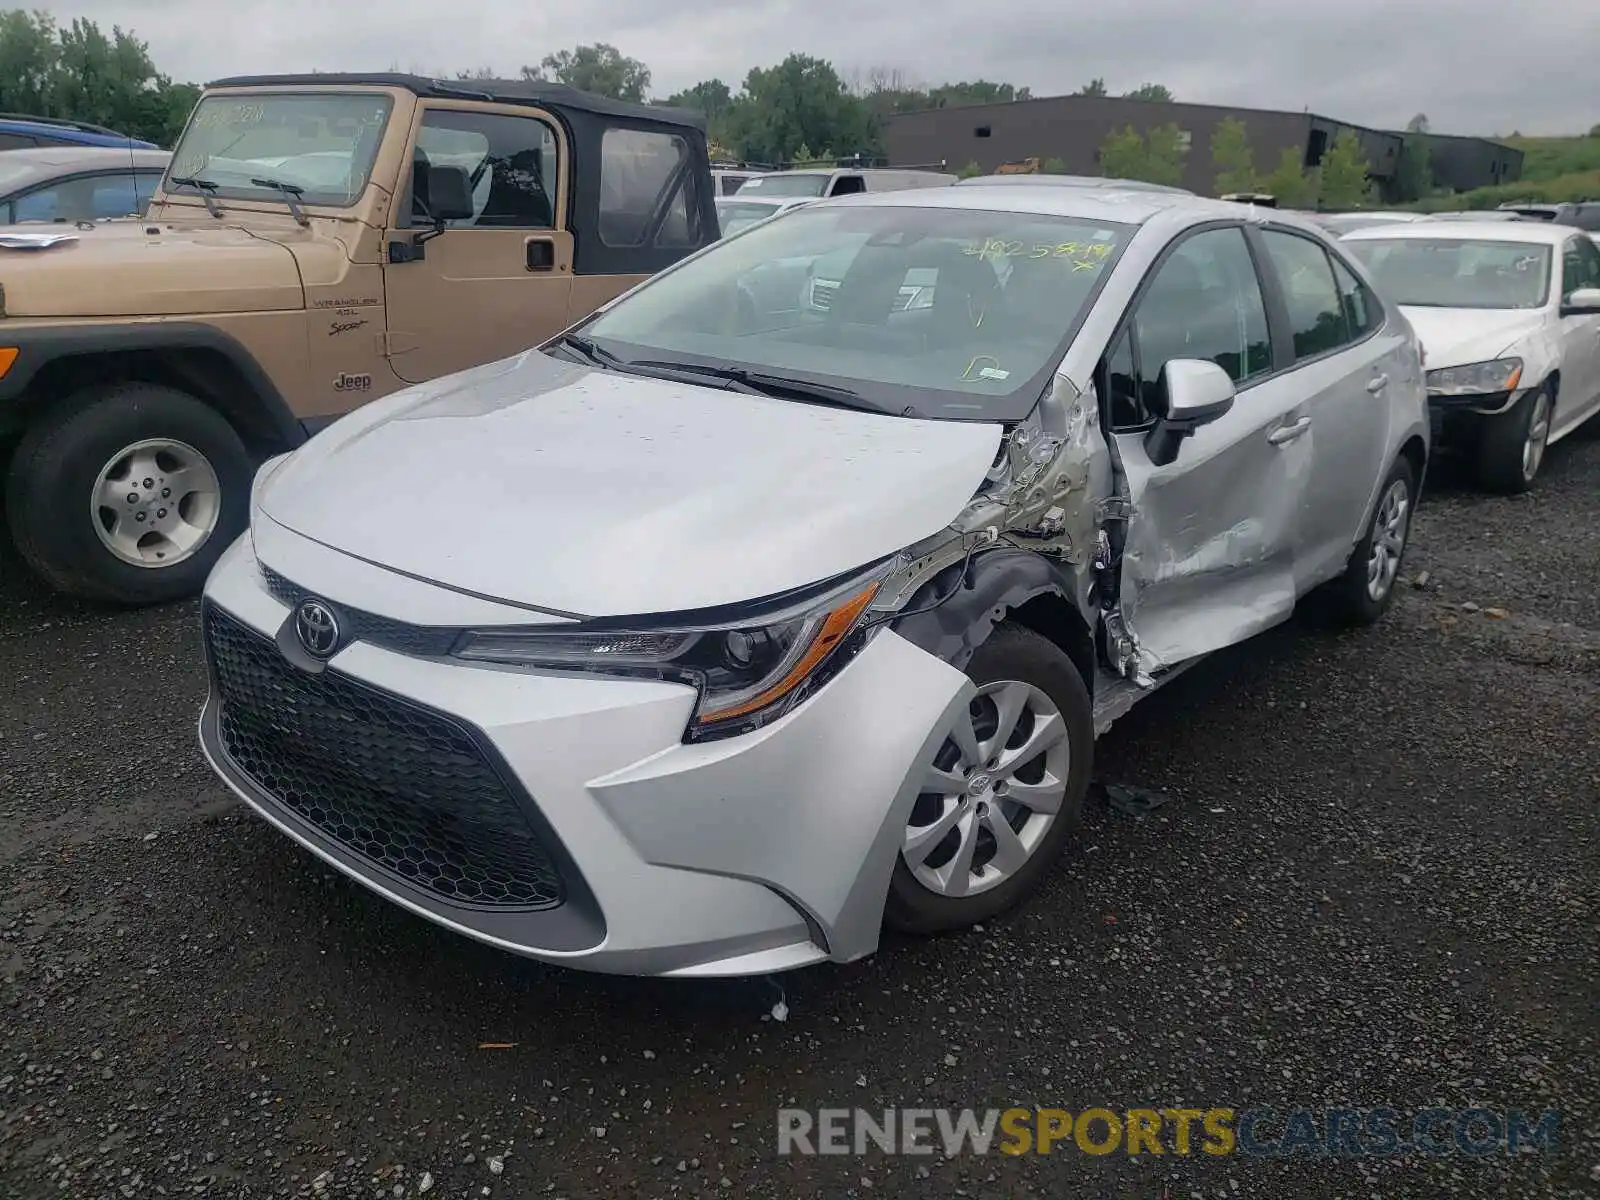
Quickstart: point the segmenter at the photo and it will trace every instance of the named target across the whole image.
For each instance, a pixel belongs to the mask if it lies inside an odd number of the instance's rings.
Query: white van
[[[866,192],[883,192],[916,188],[950,186],[958,180],[955,174],[924,170],[837,168],[814,168],[763,173],[746,180],[740,190],[742,195],[822,198]]]

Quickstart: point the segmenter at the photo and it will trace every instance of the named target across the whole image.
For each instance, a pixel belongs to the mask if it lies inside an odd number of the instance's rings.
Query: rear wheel
[[[1532,487],[1544,459],[1554,412],[1554,399],[1549,383],[1526,394],[1507,412],[1484,418],[1478,450],[1478,478],[1481,485],[1490,490],[1504,494],[1520,494]]]
[[[1078,825],[1092,765],[1094,742],[1092,711],[1087,689],[1071,659],[1052,642],[1024,627],[1002,623],[976,651],[966,670],[978,693],[952,727],[927,768],[923,789],[914,804],[891,881],[884,919],[891,926],[907,932],[929,933],[968,926],[1010,908],[1036,889]]]
[[[172,388],[144,383],[125,383],[84,391],[44,416],[25,435],[12,461],[7,482],[7,516],[20,554],[50,585],[70,595],[128,604],[158,603],[196,594],[222,551],[245,529],[253,461],[228,420],[198,399]]]

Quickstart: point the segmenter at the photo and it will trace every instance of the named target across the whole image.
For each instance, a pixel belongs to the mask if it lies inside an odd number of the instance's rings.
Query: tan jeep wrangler
[[[11,446],[5,513],[22,557],[58,590],[130,604],[163,601],[195,593],[221,551],[245,528],[253,467],[263,457],[293,447],[348,410],[387,393],[534,346],[718,236],[703,120],[695,113],[615,102],[552,84],[479,81],[450,83],[396,75],[308,75],[225,79],[206,88],[144,220],[81,226],[20,226],[8,231],[70,234],[50,248],[0,249],[0,441]],[[433,479],[419,467],[417,489],[470,486],[470,481]]]

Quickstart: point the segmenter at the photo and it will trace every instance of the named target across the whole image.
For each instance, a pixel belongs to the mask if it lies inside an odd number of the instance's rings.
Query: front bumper
[[[276,644],[292,610],[268,588],[247,536],[225,554],[207,584],[204,604],[212,688],[199,725],[202,746],[215,771],[262,817],[342,872],[408,910],[481,941],[547,962],[625,974],[746,975],[861,957],[876,949],[887,884],[925,764],[972,690],[964,675],[885,629],[808,702],[766,728],[738,737],[690,746],[680,741],[694,700],[691,688],[653,681],[564,676],[420,656],[359,640],[336,653],[319,676],[292,664]],[[307,543],[294,552],[297,587],[314,590],[341,576],[314,565],[328,550]],[[318,592],[336,605],[373,609],[353,596]]]

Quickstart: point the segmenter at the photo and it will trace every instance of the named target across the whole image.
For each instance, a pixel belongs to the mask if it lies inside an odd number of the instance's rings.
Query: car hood
[[[1426,351],[1426,366],[1429,370],[1491,360],[1505,354],[1516,341],[1541,328],[1546,318],[1542,310],[1499,310],[1457,309],[1401,305],[1401,310],[1419,337]]]
[[[136,317],[298,309],[304,307],[304,290],[294,254],[284,245],[231,226],[170,227],[137,220],[101,222],[89,228],[33,224],[8,227],[11,232],[72,233],[76,239],[47,249],[0,249],[0,279],[4,285],[7,317]]]
[[[1002,431],[998,424],[930,421],[858,412],[590,369],[533,351],[395,394],[356,410],[291,455],[260,487],[260,512],[297,533],[369,562],[480,596],[576,615],[615,616],[695,610],[763,598],[836,576],[908,546],[950,524],[974,496],[997,452]]]

